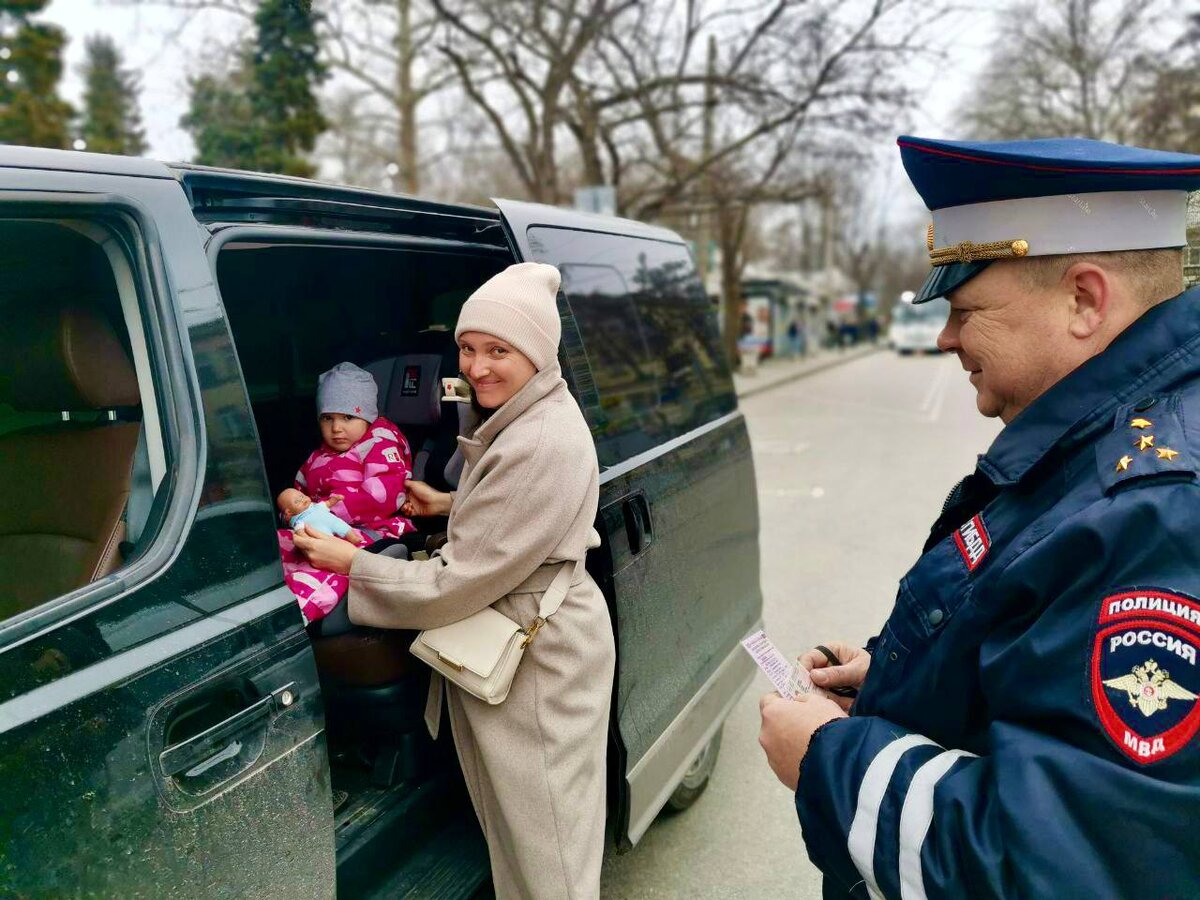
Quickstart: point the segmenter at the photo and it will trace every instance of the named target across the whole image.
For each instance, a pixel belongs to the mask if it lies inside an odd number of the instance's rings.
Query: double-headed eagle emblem
[[[1168,670],[1160,668],[1155,660],[1150,659],[1143,665],[1133,667],[1132,673],[1104,681],[1105,686],[1127,692],[1130,705],[1137,707],[1144,716],[1148,717],[1158,711],[1166,709],[1168,700],[1195,700],[1199,696],[1170,680]]]

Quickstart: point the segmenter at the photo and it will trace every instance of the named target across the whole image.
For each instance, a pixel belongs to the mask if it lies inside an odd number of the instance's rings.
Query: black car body
[[[371,679],[327,670],[282,579],[272,499],[316,442],[312,401],[317,373],[342,359],[375,363],[409,388],[434,373],[454,375],[453,325],[462,300],[489,275],[520,258],[554,263],[563,271],[563,371],[592,428],[601,465],[600,546],[587,562],[611,604],[619,644],[610,733],[610,827],[618,846],[635,844],[719,729],[753,672],[737,641],[761,619],[756,493],[748,437],[709,309],[685,243],[669,230],[505,200],[494,209],[437,203],[289,179],[87,154],[0,147],[0,303],[8,368],[0,363],[0,471],[17,486],[0,518],[0,768],[0,897],[306,896],[469,896],[486,876],[486,859],[447,736],[435,745],[424,735],[418,702],[426,676],[394,635]],[[52,353],[18,324],[83,306],[111,325],[135,370],[140,402],[123,409],[31,409],[28,396],[6,396],[2,372]],[[402,428],[427,457],[430,481],[443,477],[439,449],[453,444],[457,422],[427,406]],[[137,448],[115,462],[79,447],[82,439],[107,441],[122,427]],[[98,543],[111,561],[83,580],[74,568]],[[117,517],[96,513],[124,470]]]

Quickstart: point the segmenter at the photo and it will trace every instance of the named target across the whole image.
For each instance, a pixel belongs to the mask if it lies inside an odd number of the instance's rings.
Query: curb
[[[818,373],[882,351],[884,346],[874,345],[848,353],[843,354],[764,384],[756,385],[736,394],[740,401]]]

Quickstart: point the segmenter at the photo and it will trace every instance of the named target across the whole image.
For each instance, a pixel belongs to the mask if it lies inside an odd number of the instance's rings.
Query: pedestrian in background
[[[797,322],[793,317],[788,327],[787,334],[789,343],[790,353],[794,358],[803,355],[803,351],[801,331]]]
[[[902,579],[892,616],[865,649],[831,642],[800,660],[820,687],[859,690],[857,701],[813,695],[806,703],[763,697],[761,741],[774,772],[794,793],[809,856],[826,876],[825,896],[920,898],[1195,897],[1200,883],[1200,831],[1190,826],[1200,801],[1200,497],[1196,476],[1200,413],[1200,288],[1181,293],[1187,191],[1200,188],[1200,158],[1082,140],[973,144],[900,138],[904,165],[933,216],[927,242],[933,269],[915,303],[946,295],[952,307],[938,347],[956,354],[977,392],[978,410],[1006,424],[975,470],[952,491],[913,569]]]

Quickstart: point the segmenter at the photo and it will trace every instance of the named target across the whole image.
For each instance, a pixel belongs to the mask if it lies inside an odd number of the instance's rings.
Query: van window
[[[685,245],[617,235],[541,226],[529,228],[528,238],[538,258],[554,262],[563,274],[563,290],[581,335],[588,371],[574,371],[576,380],[593,380],[599,402],[583,404],[596,441],[601,465],[610,466],[679,436],[733,410],[736,405],[730,371],[721,347],[715,320]],[[568,352],[568,364],[579,370],[583,365]]]
[[[561,266],[565,294],[582,338],[586,364],[591,371],[598,405],[588,410],[605,444],[604,450],[620,458],[626,458],[651,447],[641,425],[656,418],[659,399],[658,375],[631,292],[618,270],[609,265],[567,263]]]
[[[155,485],[163,478],[165,463],[133,277],[119,242],[108,228],[91,221],[49,221],[0,218],[0,320],[4,321],[5,349],[0,358],[0,478],[6,495],[0,513],[0,620],[10,618],[100,579],[119,568],[150,536],[143,533]]]

